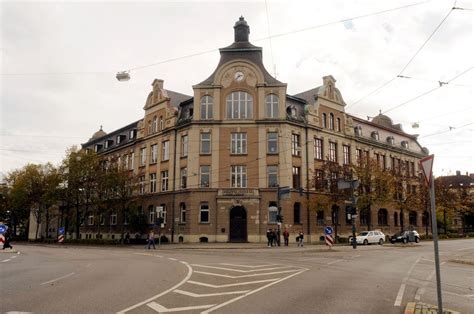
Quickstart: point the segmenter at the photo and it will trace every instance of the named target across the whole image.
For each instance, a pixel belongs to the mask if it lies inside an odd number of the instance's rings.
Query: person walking
[[[277,237],[276,230],[271,229],[271,234],[272,244],[270,245],[274,246],[277,246]]]
[[[271,235],[271,229],[267,229],[266,235],[267,239],[267,247],[271,247],[272,246]]]
[[[298,247],[303,247],[304,239],[304,234],[302,230],[299,234],[298,241]]]
[[[125,235],[125,242],[126,244],[130,244],[130,234],[128,231]]]
[[[3,250],[7,248],[13,249],[12,244],[11,246],[10,241],[11,239],[9,234],[6,234],[4,238],[5,238],[4,241]]]
[[[287,246],[288,246],[289,242],[289,233],[287,229],[285,229],[283,233],[284,241],[284,245]]]
[[[156,249],[155,245],[154,234],[153,230],[151,230],[148,235],[148,249],[151,249],[151,245],[153,245],[153,249]]]

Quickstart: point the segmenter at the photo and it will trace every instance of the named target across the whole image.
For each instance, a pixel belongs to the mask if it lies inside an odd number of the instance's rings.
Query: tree
[[[451,219],[455,217],[459,210],[462,206],[460,198],[461,194],[458,190],[454,187],[449,186],[442,178],[435,179],[435,191],[436,203],[437,215],[438,213],[437,219],[442,223],[443,227],[444,233],[447,234]]]

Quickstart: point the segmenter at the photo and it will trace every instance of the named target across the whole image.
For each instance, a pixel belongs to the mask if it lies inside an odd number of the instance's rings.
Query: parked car
[[[377,243],[381,245],[384,243],[386,235],[380,231],[363,231],[358,235],[356,236],[356,240],[357,244],[362,244],[366,245],[372,243]],[[349,243],[352,243],[351,240],[350,238]]]
[[[420,239],[420,236],[417,231],[400,231],[390,237],[390,241],[392,244],[396,242],[404,242],[402,243],[414,242],[419,243]]]

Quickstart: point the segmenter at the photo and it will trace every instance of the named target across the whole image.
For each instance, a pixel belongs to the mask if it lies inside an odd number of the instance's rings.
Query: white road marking
[[[432,279],[436,272],[436,270],[433,270],[428,276],[426,280],[421,284],[419,284],[423,286],[421,288],[417,289],[415,296],[415,300],[419,301],[423,295],[426,291],[426,288],[429,283]],[[442,265],[446,263],[447,262],[443,262],[439,265]]]
[[[220,274],[205,272],[199,271],[195,271],[195,273],[196,273],[213,276],[228,278],[236,279],[237,278],[242,278],[260,276],[271,275],[284,273],[295,272],[301,270],[299,269],[293,269],[295,270],[291,270],[276,272],[264,273],[256,274],[252,274],[235,276],[229,275]]]
[[[230,300],[213,307],[205,311],[201,312],[201,314],[206,314],[211,312],[222,307],[246,297],[250,295],[258,292],[266,288],[297,275],[298,275],[306,271],[307,271],[307,269],[303,269],[303,270],[299,272],[280,279],[276,281],[270,283],[257,289],[251,291],[243,295]]]
[[[70,273],[66,275],[60,277],[46,282],[41,283],[40,285],[44,285],[55,282],[60,280],[74,275],[75,273],[73,272],[71,273]]]
[[[198,294],[190,292],[177,289],[173,291],[173,292],[189,296],[196,298],[204,297],[219,296],[224,295],[241,294],[249,292],[251,290],[236,291],[224,292],[218,293],[202,294]]]
[[[327,263],[327,265],[331,265],[336,263],[344,261],[344,259],[341,259],[337,260]]]
[[[243,282],[230,284],[216,285],[205,283],[198,282],[194,281],[188,281],[187,283],[203,286],[213,288],[222,288],[238,286],[244,285],[261,283],[266,282],[272,282],[278,280],[282,278],[273,278],[271,279],[261,280],[257,281]]]
[[[406,277],[402,280],[402,283],[399,289],[397,296],[395,300],[394,306],[400,306],[402,301],[404,292],[406,285],[407,284],[405,284],[414,268],[419,262],[421,259],[421,257],[419,257],[416,261],[410,268],[408,272]]]
[[[174,261],[177,261],[177,259],[173,258],[167,258]]]
[[[5,313],[6,314],[33,314],[32,312],[28,312],[16,311],[10,311]]]
[[[210,266],[198,264],[192,264],[192,266],[215,269],[233,271],[243,273],[248,273],[262,271],[266,271],[280,269],[292,267],[293,266],[284,266],[269,268],[263,268],[247,270],[243,270],[228,268],[222,267]]]
[[[273,264],[257,265],[244,265],[236,264],[224,263],[220,263],[220,265],[233,266],[248,268],[253,268],[264,267],[268,267],[277,265],[278,264]]]
[[[215,305],[216,304],[194,306],[175,308],[171,308],[169,309],[155,302],[151,302],[146,305],[160,313],[171,312],[175,312],[191,310],[204,309],[210,308],[211,307]]]
[[[10,258],[12,259],[17,258],[17,255],[15,255]]]
[[[395,301],[394,306],[400,306],[401,304],[404,292],[406,286],[405,283],[402,283],[399,290]]]
[[[469,247],[467,248],[457,249],[457,251],[472,250],[474,250],[474,247]]]
[[[162,258],[163,256],[158,255],[149,253],[135,253],[133,254],[138,255],[149,256]]]
[[[146,300],[136,304],[132,306],[118,312],[116,313],[124,313],[131,310],[148,303],[153,300],[162,296],[172,291],[185,283],[191,276],[193,272],[192,268],[190,267],[188,263],[182,261],[180,262],[188,267],[188,273],[186,277],[180,282],[174,286],[165,291]]]
[[[422,260],[429,261],[429,262],[433,262],[434,264],[434,261],[430,259],[424,258],[422,258]]]
[[[471,298],[469,297],[474,297],[474,294],[470,294],[472,295],[466,295],[464,296]]]
[[[5,259],[7,260],[3,260],[0,262],[7,262],[12,260],[10,259]]]

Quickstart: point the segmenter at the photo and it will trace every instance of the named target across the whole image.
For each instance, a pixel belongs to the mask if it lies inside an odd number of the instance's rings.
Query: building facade
[[[262,60],[262,49],[249,43],[249,27],[242,16],[234,25],[234,41],[230,46],[220,49],[220,61],[213,73],[205,80],[193,86],[193,95],[189,96],[165,89],[163,80],[155,80],[145,103],[143,118],[109,134],[99,130],[82,148],[93,150],[106,158],[114,157],[138,178],[137,192],[141,208],[148,216],[150,228],[154,227],[157,207],[164,220],[163,233],[174,242],[265,242],[267,228],[276,229],[278,213],[283,216],[282,228],[287,228],[292,235],[302,231],[311,242],[319,241],[325,226],[333,224],[331,208],[315,208],[311,202],[319,195],[314,186],[314,176],[325,160],[348,165],[365,155],[379,158],[384,167],[395,167],[395,162],[411,164],[413,177],[418,176],[418,160],[428,153],[417,141],[416,136],[407,134],[388,117],[381,114],[370,121],[357,118],[344,112],[346,105],[333,77],[325,75],[321,86],[295,95],[287,95],[287,85],[271,76],[264,67]],[[394,206],[387,204],[382,225],[372,226],[389,234],[397,229]],[[290,187],[289,196],[279,200],[277,187]],[[350,233],[351,226],[339,223],[341,236]],[[374,222],[378,220],[378,213],[375,209],[371,214]],[[417,221],[422,222],[421,212],[415,212]],[[122,218],[109,219],[116,226]],[[87,234],[87,220],[80,233]],[[341,210],[339,221],[346,221]]]

